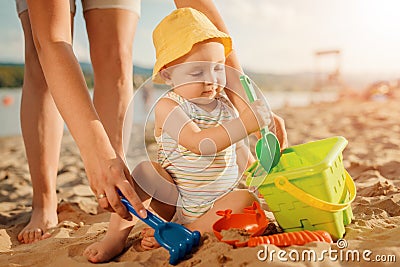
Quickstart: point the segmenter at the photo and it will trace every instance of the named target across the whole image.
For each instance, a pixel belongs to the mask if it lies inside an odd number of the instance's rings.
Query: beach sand
[[[317,104],[306,107],[290,107],[274,111],[285,119],[290,143],[292,145],[339,135],[343,136],[350,142],[343,153],[345,167],[353,178],[357,187],[357,196],[352,205],[355,219],[346,229],[347,250],[359,250],[361,257],[364,250],[369,250],[373,253],[367,256],[372,260],[379,255],[389,261],[393,261],[392,254],[400,261],[400,179],[400,110],[399,99],[379,102],[357,102],[350,100],[345,100],[339,103]],[[32,194],[27,164],[21,137],[12,137],[0,138],[0,266],[94,266],[81,255],[87,246],[103,237],[108,225],[109,213],[99,209],[88,184],[78,150],[70,136],[66,134],[63,140],[57,184],[59,203],[58,214],[60,223],[51,238],[32,244],[19,244],[16,236],[29,220]],[[361,266],[395,266],[395,263],[366,262],[331,260],[326,256],[323,262],[308,260],[297,262],[282,262],[275,256],[272,264],[269,257],[265,262],[258,260],[257,253],[263,247],[235,249],[224,243],[218,242],[213,233],[203,235],[201,246],[192,255],[177,266]],[[162,248],[144,252],[140,250],[140,230],[144,225],[139,223],[132,231],[124,252],[110,262],[99,266],[168,266],[169,253]],[[337,249],[336,244],[313,242],[303,247],[294,246],[283,249],[288,252],[294,249],[300,252],[304,250],[313,250],[319,253],[330,248]],[[137,162],[146,159],[146,155],[140,148],[128,155],[129,166],[132,168]],[[155,146],[151,144],[148,151],[151,158],[154,158]],[[279,251],[278,247],[269,244],[268,249]]]

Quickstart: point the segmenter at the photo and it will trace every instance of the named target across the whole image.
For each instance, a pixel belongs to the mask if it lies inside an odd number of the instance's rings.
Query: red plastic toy
[[[329,233],[325,231],[320,230],[316,231],[312,231],[304,230],[305,231],[291,232],[283,233],[265,236],[251,237],[248,241],[247,245],[250,247],[254,247],[263,244],[273,244],[277,246],[282,247],[294,245],[302,245],[306,244],[310,242],[319,241],[323,242],[332,243],[333,241]]]
[[[258,202],[254,202],[253,205],[244,209],[242,214],[232,214],[232,210],[228,209],[224,211],[217,211],[217,214],[223,217],[213,224],[213,230],[216,237],[221,241],[236,247],[246,247],[244,246],[254,247],[263,244],[273,244],[282,247],[294,245],[302,245],[316,241],[332,243],[333,241],[329,233],[321,230],[313,231],[304,230],[304,231],[282,233],[265,236],[261,236],[267,227],[269,222],[263,210]],[[248,241],[230,240],[222,240],[223,238],[221,231],[232,229],[245,229],[250,235]]]
[[[238,240],[222,240],[221,230],[227,230],[232,228],[243,229],[250,233],[250,237],[254,237],[263,234],[269,222],[265,215],[265,214],[259,203],[255,201],[252,206],[248,207],[244,209],[242,214],[232,214],[232,210],[228,209],[224,211],[217,211],[217,214],[223,217],[217,221],[213,225],[213,229],[214,233],[219,240],[234,246],[239,247],[247,246],[247,242],[241,242]]]

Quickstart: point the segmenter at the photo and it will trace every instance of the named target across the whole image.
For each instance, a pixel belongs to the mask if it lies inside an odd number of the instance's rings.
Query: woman
[[[111,0],[101,1],[87,0],[82,3],[90,45],[90,50],[95,79],[94,96],[94,108],[89,99],[81,71],[72,51],[71,42],[75,4],[74,0],[68,1],[31,1],[29,8],[32,15],[28,14],[28,7],[25,0],[17,0],[17,10],[24,30],[25,46],[25,73],[21,109],[21,125],[32,182],[33,192],[32,215],[29,223],[18,235],[19,242],[30,243],[50,236],[47,230],[57,225],[57,196],[55,187],[63,126],[63,122],[57,107],[58,106],[72,133],[79,142],[79,147],[84,157],[90,183],[102,207],[117,211],[121,216],[130,217],[120,202],[114,188],[118,188],[130,196],[134,202],[136,197],[131,188],[129,175],[122,161],[123,156],[122,141],[122,129],[125,112],[133,93],[132,76],[132,45],[137,23],[140,15],[140,0]],[[59,62],[53,61],[53,54]],[[104,145],[96,145],[97,141]]]

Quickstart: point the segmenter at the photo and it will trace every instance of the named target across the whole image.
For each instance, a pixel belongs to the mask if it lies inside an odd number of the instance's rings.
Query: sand
[[[357,196],[352,205],[355,219],[346,229],[347,248],[338,251],[358,251],[361,256],[368,249],[372,254],[367,256],[373,261],[377,255],[387,261],[400,260],[400,180],[400,99],[391,100],[372,102],[345,100],[339,103],[319,104],[299,108],[289,107],[275,111],[285,118],[290,144],[294,145],[314,140],[340,135],[348,139],[349,143],[343,153],[345,166],[355,181],[357,188]],[[102,238],[106,231],[108,224],[109,213],[98,209],[97,204],[89,187],[77,149],[70,136],[66,134],[63,140],[57,185],[59,202],[58,214],[60,223],[51,238],[32,244],[19,244],[16,236],[29,220],[32,194],[28,170],[21,137],[0,138],[0,266],[94,266],[82,256],[83,250],[93,242]],[[338,245],[314,242],[302,247],[296,246],[285,248],[287,262],[280,261],[276,254],[264,261],[259,260],[257,256],[265,256],[264,247],[234,249],[227,244],[218,241],[212,233],[208,233],[203,236],[201,245],[192,255],[177,266],[267,266],[361,266],[396,266],[395,262],[389,263],[357,261],[335,260],[326,256],[324,261],[308,260],[294,262],[287,257],[290,252],[293,257],[297,253],[310,250],[320,253],[324,250],[338,250]],[[143,224],[139,224],[132,231],[124,252],[110,262],[100,266],[167,266],[169,256],[167,251],[162,248],[144,252],[140,250],[140,230]],[[129,158],[131,166],[147,156],[138,148]],[[268,252],[273,250],[280,251],[278,247],[269,244]],[[150,145],[150,156],[154,157],[154,145]]]

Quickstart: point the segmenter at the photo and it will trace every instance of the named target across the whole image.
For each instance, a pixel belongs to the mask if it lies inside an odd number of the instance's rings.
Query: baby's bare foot
[[[143,238],[141,242],[142,249],[149,250],[155,249],[160,247],[159,243],[156,240],[154,236],[154,229],[150,228],[145,228],[142,230],[142,234]]]
[[[39,241],[51,237],[51,229],[55,227],[58,223],[57,213],[56,210],[52,211],[43,209],[33,209],[30,221],[18,235],[19,242],[27,244]]]
[[[101,241],[92,244],[86,248],[83,254],[90,262],[97,263],[106,262],[110,260],[121,253],[124,249],[125,245],[125,239],[121,240],[119,237],[115,237],[106,235]]]

